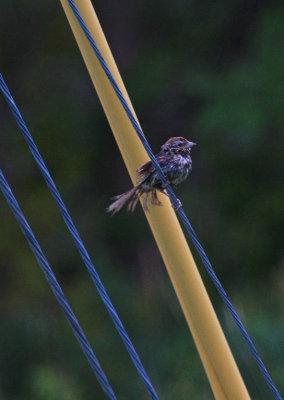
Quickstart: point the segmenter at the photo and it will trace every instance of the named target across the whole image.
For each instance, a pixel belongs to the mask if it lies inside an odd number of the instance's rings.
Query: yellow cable
[[[150,212],[146,216],[152,230],[190,329],[216,399],[221,400],[246,400],[250,398],[214,311],[178,221],[169,201],[165,196],[161,195],[162,207],[149,206]],[[135,169],[148,160],[148,156],[97,59],[66,0],[60,0],[69,22],[101,102],[130,175],[133,182],[135,182]],[[119,87],[134,114],[134,111],[104,35],[90,0],[77,0],[76,4]]]

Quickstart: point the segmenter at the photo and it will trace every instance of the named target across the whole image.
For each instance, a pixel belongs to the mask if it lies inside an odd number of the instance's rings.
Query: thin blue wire
[[[145,385],[152,399],[158,400],[158,397],[135,349],[117,313],[105,289],[95,268],[85,247],[66,207],[47,168],[41,155],[21,115],[1,74],[0,75],[0,87],[11,110],[37,163],[44,178],[54,198],[66,224],[93,281],[120,335],[131,358]]]
[[[117,399],[109,383],[107,378],[102,369],[99,362],[94,353],[83,331],[64,294],[50,266],[25,217],[16,199],[13,194],[11,189],[3,174],[2,170],[0,170],[0,188],[7,201],[7,202],[19,224],[21,229],[29,244],[49,284],[63,311],[74,333],[98,380],[109,399],[113,400]]]
[[[220,282],[215,273],[210,262],[191,225],[183,209],[178,207],[180,203],[171,187],[167,185],[167,181],[160,166],[155,157],[139,125],[131,111],[124,97],[111,73],[86,24],[73,0],[68,0],[69,4],[97,57],[119,99],[124,109],[140,139],[160,177],[170,196],[171,201],[174,207],[178,208],[177,212],[183,222],[185,227],[197,250],[214,284],[230,312],[249,347],[251,352],[257,363],[267,383],[277,400],[282,400],[282,399],[271,377],[267,370],[254,345],[246,330]]]

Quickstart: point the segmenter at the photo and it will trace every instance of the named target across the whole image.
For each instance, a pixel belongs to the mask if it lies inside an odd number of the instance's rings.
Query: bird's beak
[[[192,147],[196,145],[196,143],[192,142],[188,142],[187,145],[187,147],[191,148]]]

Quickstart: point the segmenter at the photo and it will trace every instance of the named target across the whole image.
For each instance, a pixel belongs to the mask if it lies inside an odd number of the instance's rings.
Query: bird
[[[157,190],[168,196],[166,189],[169,184],[174,187],[186,179],[192,169],[191,148],[197,144],[184,138],[179,136],[180,137],[172,137],[165,142],[161,147],[161,151],[155,156],[165,176],[167,181],[166,185],[163,184],[151,160],[138,167],[136,171],[138,182],[132,189],[122,194],[113,197],[114,202],[107,208],[107,212],[110,212],[112,215],[118,212],[128,202],[127,210],[133,212],[135,209],[139,198],[144,195],[143,204],[143,209],[149,212],[147,203],[149,198],[150,202],[154,205],[160,206],[162,205],[157,196]],[[182,207],[180,201],[178,208]]]

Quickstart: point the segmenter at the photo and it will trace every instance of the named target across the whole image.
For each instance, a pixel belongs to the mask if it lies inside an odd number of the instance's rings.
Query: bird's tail
[[[120,195],[114,197],[113,199],[115,200],[107,209],[107,211],[112,213],[112,215],[113,215],[119,211],[124,205],[128,200],[129,202],[127,209],[132,212],[134,211],[140,196],[143,192],[139,186],[140,185],[138,185],[127,192]]]

